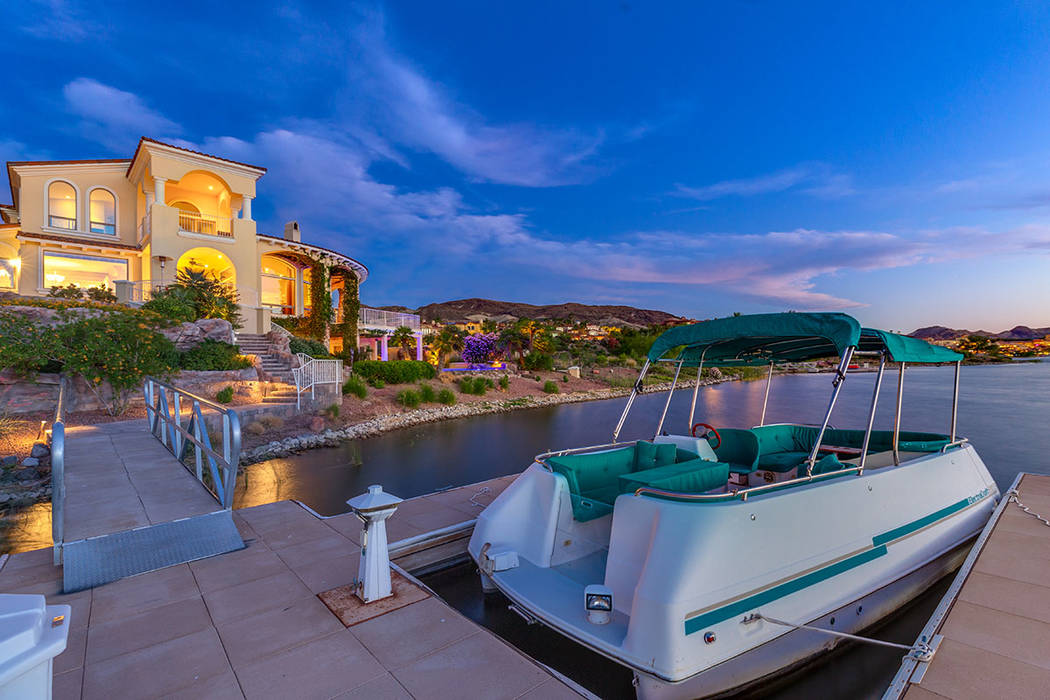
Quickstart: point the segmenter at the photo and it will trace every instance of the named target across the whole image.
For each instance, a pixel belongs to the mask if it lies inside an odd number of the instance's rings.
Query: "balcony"
[[[420,315],[388,311],[366,307],[360,307],[358,327],[362,330],[386,331],[391,332],[401,326],[408,326],[415,334],[421,330]]]
[[[232,238],[232,219],[228,217],[217,217],[179,209],[178,214],[178,224],[180,231],[196,234],[210,235],[227,238]]]

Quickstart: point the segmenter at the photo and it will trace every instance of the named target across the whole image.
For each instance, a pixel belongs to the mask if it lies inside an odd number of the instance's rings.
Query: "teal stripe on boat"
[[[916,531],[965,508],[975,502],[974,498],[966,498],[928,515],[874,537],[873,544],[878,545],[885,544]]]
[[[885,544],[852,556],[830,565],[748,597],[689,619],[685,620],[685,634],[688,635],[709,627],[785,596],[794,593],[883,556],[888,552]]]

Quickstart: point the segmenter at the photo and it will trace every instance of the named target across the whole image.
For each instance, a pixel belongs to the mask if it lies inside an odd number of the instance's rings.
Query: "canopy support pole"
[[[956,440],[957,424],[957,419],[959,392],[959,388],[961,365],[961,361],[956,361],[955,366],[953,400],[951,415],[950,436],[949,442],[953,442]]]
[[[864,468],[874,422],[879,394],[883,378],[886,360],[886,353],[880,353],[880,362],[873,392],[867,428],[863,442],[859,465],[861,473]]]
[[[677,365],[676,371],[672,382],[672,386],[670,390],[659,422],[654,437],[654,439],[659,436],[667,414],[677,383],[684,361],[685,360],[680,360]]]
[[[702,371],[706,354],[707,348],[705,348],[701,355],[697,370],[697,375],[692,398],[689,415],[689,423],[687,429],[691,435],[697,400],[701,381]]]
[[[774,363],[771,361],[769,364],[769,368],[767,378],[761,416],[759,425],[761,426],[765,424],[765,420],[769,395],[772,376],[773,374]]]
[[[621,416],[613,433],[613,443],[617,442],[618,438],[632,405],[642,386],[642,381],[648,370],[651,364],[651,360],[647,359],[642,368],[626,404],[625,408]]]
[[[812,472],[820,446],[829,423],[832,412],[838,396],[854,351],[856,346],[848,346],[843,353],[840,363],[836,371],[836,376],[833,382],[833,390],[829,405],[812,451],[807,461],[807,477],[812,476]]]
[[[897,395],[892,448],[894,464],[895,466],[900,464],[899,449],[899,440],[902,406],[903,382],[906,364],[905,362],[899,363]]]

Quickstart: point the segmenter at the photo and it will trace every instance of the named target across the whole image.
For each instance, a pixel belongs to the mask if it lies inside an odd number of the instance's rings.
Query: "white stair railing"
[[[314,387],[318,385],[331,384],[340,384],[342,380],[342,361],[338,359],[317,359],[303,353],[297,353],[297,357],[300,363],[298,367],[291,368],[296,387],[297,410],[301,408],[301,396],[303,392],[310,390],[311,399],[315,397]]]

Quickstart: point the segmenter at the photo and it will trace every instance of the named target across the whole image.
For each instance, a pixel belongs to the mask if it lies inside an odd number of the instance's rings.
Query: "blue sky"
[[[269,167],[252,210],[262,232],[280,233],[284,220],[300,220],[306,240],[344,251],[368,264],[373,274],[362,289],[364,303],[409,305],[473,296],[542,303],[624,303],[702,318],[739,311],[846,310],[867,323],[904,331],[934,323],[991,330],[1050,322],[1050,11],[1043,3],[704,3],[500,3],[294,4],[267,10],[262,3],[111,4],[104,14],[78,2],[22,2],[7,8],[5,99],[0,104],[0,159],[129,157],[140,134]]]

